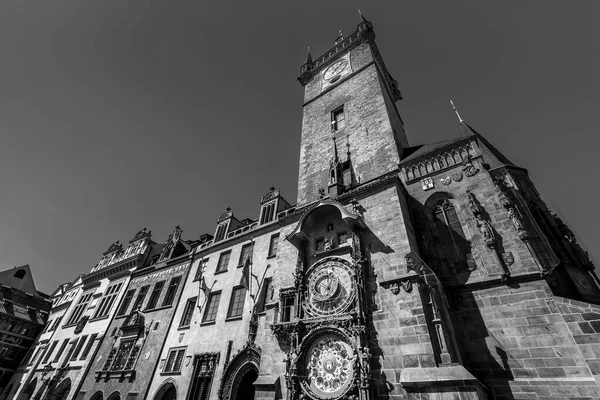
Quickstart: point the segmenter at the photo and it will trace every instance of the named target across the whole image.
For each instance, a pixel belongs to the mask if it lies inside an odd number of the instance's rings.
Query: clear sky
[[[314,58],[331,47],[340,29],[349,34],[357,27],[357,8],[374,24],[378,46],[404,97],[398,104],[412,145],[456,137],[461,133],[448,99],[455,102],[463,118],[517,164],[527,168],[543,197],[566,221],[595,260],[600,262],[599,233],[600,207],[596,206],[599,138],[600,1],[386,1],[236,1],[8,0],[0,2],[0,188],[0,267],[30,264],[39,290],[47,291],[90,270],[113,241],[127,242],[143,226],[153,231],[155,240],[161,243],[178,223],[186,239],[194,239],[204,232],[214,233],[216,218],[230,205],[238,218],[258,217],[260,196],[271,186],[279,187],[287,200],[295,203],[303,91],[296,78],[310,44]]]

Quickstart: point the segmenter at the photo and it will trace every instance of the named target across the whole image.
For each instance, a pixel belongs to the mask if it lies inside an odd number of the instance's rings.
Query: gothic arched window
[[[467,242],[455,208],[448,199],[444,199],[437,202],[432,211],[435,227],[437,233],[439,246],[445,260],[441,260],[442,264],[446,261],[447,267],[456,273],[462,266],[466,266],[467,254],[470,250]]]

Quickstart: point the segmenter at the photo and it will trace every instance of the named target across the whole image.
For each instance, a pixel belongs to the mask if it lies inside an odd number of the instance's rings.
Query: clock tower
[[[402,121],[395,104],[401,97],[397,83],[388,72],[375,43],[375,36],[371,22],[363,18],[355,32],[345,37],[341,32],[332,48],[313,61],[309,52],[298,79],[305,89],[298,187],[298,204],[305,204],[318,198],[320,189],[328,190],[333,197],[354,185],[367,182],[397,168],[402,150],[408,146]],[[337,146],[344,144],[347,148],[346,157],[338,157]],[[323,174],[324,165],[335,164],[334,173],[329,175]]]

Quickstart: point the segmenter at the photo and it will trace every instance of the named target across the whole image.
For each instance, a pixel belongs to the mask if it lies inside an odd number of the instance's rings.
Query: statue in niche
[[[293,349],[290,353],[289,360],[290,358],[290,375],[292,376],[296,376],[296,365],[298,357],[298,356],[295,349]]]
[[[522,232],[526,230],[522,222],[518,213],[514,207],[510,207],[508,211],[508,215],[513,224],[515,228],[518,232]]]
[[[334,247],[334,238],[335,234],[334,231],[334,227],[332,223],[327,224],[327,231],[324,243],[324,251],[329,251],[333,249]]]
[[[493,228],[490,222],[482,218],[481,214],[480,213],[477,217],[477,225],[483,237],[485,242],[489,245],[494,243],[495,241],[495,234],[493,230]]]

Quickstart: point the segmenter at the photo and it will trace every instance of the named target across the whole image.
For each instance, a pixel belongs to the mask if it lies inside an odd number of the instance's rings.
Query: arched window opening
[[[18,279],[23,279],[26,275],[26,271],[22,269],[17,271],[16,271],[13,276]]]
[[[437,234],[439,247],[442,253],[441,263],[444,264],[454,273],[463,267],[467,267],[468,254],[470,254],[470,247],[467,241],[455,208],[453,204],[447,199],[442,199],[432,208],[432,213]]]

